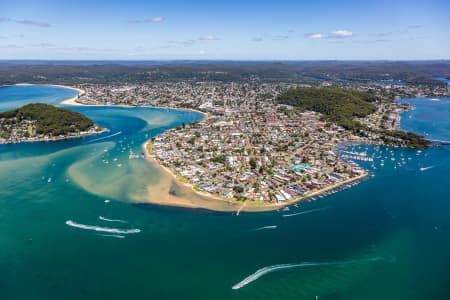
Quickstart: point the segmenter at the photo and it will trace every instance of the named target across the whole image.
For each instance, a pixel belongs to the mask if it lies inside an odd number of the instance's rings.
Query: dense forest
[[[436,86],[444,86],[446,84],[432,79],[436,77],[450,77],[450,61],[405,61],[401,62],[389,61],[370,62],[366,61],[258,61],[251,62],[239,61],[98,61],[0,61],[0,85],[26,82],[31,83],[57,83],[66,84],[101,83],[134,83],[189,80],[196,81],[217,81],[226,82],[235,81],[292,82],[299,82],[313,84],[318,81],[329,80],[339,82],[356,82],[363,83],[384,80],[400,80],[408,84],[420,84]]]
[[[39,136],[40,134],[52,136],[64,135],[81,131],[86,131],[94,127],[93,121],[80,113],[46,104],[38,103],[26,105],[20,108],[0,113],[0,119],[4,119],[2,123],[13,123],[11,122],[19,123],[22,121],[33,121],[35,125],[35,131]]]
[[[361,127],[360,123],[353,120],[356,117],[364,117],[376,111],[375,105],[371,103],[377,100],[376,96],[369,93],[332,88],[299,88],[297,89],[291,89],[279,95],[276,99],[278,103],[290,105],[300,109],[314,111],[323,114],[328,121],[338,124],[347,129],[353,130]]]

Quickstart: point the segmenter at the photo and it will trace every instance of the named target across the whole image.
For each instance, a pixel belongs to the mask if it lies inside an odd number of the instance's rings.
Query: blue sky
[[[126,0],[94,1],[80,0],[76,1],[52,0],[15,1],[0,0],[0,59],[120,59],[129,60],[179,59],[287,60],[348,59],[450,59],[450,1],[446,0],[336,1],[239,0],[217,1],[189,0],[181,1],[144,1]]]

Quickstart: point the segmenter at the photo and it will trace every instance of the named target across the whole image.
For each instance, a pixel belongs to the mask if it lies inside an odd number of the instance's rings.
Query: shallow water
[[[449,147],[421,151],[406,149],[365,146],[354,146],[352,151],[365,151],[376,159],[374,163],[362,162],[375,176],[352,188],[313,202],[305,202],[284,212],[234,214],[140,204],[148,194],[148,183],[158,182],[160,171],[143,160],[128,160],[129,150],[140,153],[143,142],[169,128],[198,119],[202,116],[192,112],[138,108],[70,107],[87,115],[111,131],[98,136],[48,143],[0,145],[0,299],[314,299],[317,294],[320,299],[448,299],[450,295],[450,198],[448,194],[450,163]],[[0,106],[2,110],[37,101],[55,103],[72,96],[74,92],[60,88],[36,86],[0,88]],[[411,118],[416,122],[401,124],[413,131],[421,128],[423,102],[419,101]],[[264,274],[234,291],[234,286],[266,266]],[[444,137],[445,132],[436,127],[436,139]],[[425,130],[433,137],[435,132],[431,126]],[[277,264],[286,267],[271,271]],[[309,212],[288,217],[283,215]],[[401,118],[407,120],[409,112]],[[119,220],[127,223],[106,221]]]

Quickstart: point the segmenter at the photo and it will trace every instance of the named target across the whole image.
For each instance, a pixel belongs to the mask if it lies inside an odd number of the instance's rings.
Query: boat
[[[428,167],[421,167],[420,170],[422,172],[430,169],[434,167],[430,166]]]

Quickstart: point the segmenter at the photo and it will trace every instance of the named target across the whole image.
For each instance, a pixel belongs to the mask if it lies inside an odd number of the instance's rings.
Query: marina
[[[162,115],[171,121],[162,125],[165,130],[202,117],[191,112],[171,111],[143,108],[76,107],[110,131],[99,136],[59,142],[5,145],[0,145],[0,168],[2,225],[0,262],[4,276],[1,283],[20,292],[21,298],[30,299],[39,295],[66,295],[67,289],[82,286],[91,290],[109,282],[123,282],[123,274],[141,274],[132,281],[126,281],[134,289],[125,291],[117,285],[108,285],[111,297],[126,298],[170,291],[171,295],[182,299],[189,290],[196,299],[240,299],[276,297],[307,299],[325,299],[335,294],[350,300],[403,298],[405,286],[389,284],[400,279],[415,293],[409,299],[424,299],[432,289],[436,295],[447,295],[448,290],[437,282],[449,271],[441,262],[449,259],[450,245],[448,234],[450,208],[441,187],[449,185],[448,176],[442,176],[450,164],[447,146],[420,150],[372,145],[339,145],[336,154],[374,159],[370,161],[346,159],[348,164],[369,171],[370,176],[318,195],[306,197],[300,202],[278,211],[258,213],[214,212],[196,209],[168,207],[145,204],[149,195],[156,195],[163,175],[145,159],[134,157],[142,154],[141,145],[164,130],[147,126]],[[306,262],[344,262],[355,261],[351,264],[292,268],[266,274],[236,289],[231,288],[262,268]],[[425,273],[431,279],[424,285],[411,284]],[[169,179],[167,185],[177,194],[184,192]],[[59,275],[63,269],[69,272],[71,285]],[[374,257],[393,258],[375,262],[363,261]],[[122,134],[91,142],[121,131]],[[389,294],[377,287],[389,286]],[[80,294],[64,298],[78,300]],[[149,285],[149,277],[159,288]],[[446,139],[438,134],[435,139]],[[176,289],[171,285],[177,279]],[[431,105],[439,102],[426,101]],[[122,119],[125,112],[129,118]],[[421,245],[418,249],[410,245]]]

